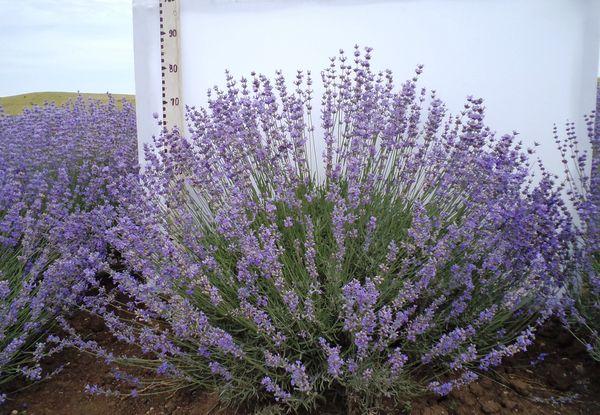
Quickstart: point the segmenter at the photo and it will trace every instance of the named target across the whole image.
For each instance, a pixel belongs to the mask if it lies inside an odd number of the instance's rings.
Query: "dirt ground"
[[[572,414],[600,415],[600,365],[590,359],[583,348],[565,331],[554,325],[541,332],[535,345],[528,353],[520,355],[502,366],[488,378],[483,379],[461,390],[455,391],[447,398],[426,397],[413,403],[403,411],[389,409],[388,414],[434,415],[525,414],[529,415]],[[12,394],[9,403],[0,409],[0,414],[31,415],[204,415],[212,414],[241,415],[232,411],[220,408],[217,396],[195,391],[179,391],[175,393],[136,397],[120,397],[92,396],[84,393],[85,384],[96,384],[108,388],[117,386],[117,382],[108,367],[93,356],[73,350],[67,350],[56,356],[47,365],[51,367],[66,361],[70,362],[61,372],[52,378]],[[103,342],[112,342],[116,352],[125,351],[124,346],[112,341],[101,323],[88,317],[78,316],[74,321],[79,330],[87,330]],[[344,410],[324,408],[315,413],[322,414],[343,414]]]
[[[122,396],[99,396],[85,393],[85,385],[97,385],[107,389],[117,390],[121,386],[114,376],[110,367],[93,355],[73,349],[68,349],[50,358],[45,364],[49,370],[68,362],[58,374],[42,382],[28,386],[9,395],[10,399],[6,406],[0,407],[0,414],[23,415],[128,415],[146,414],[151,415],[179,414],[183,415],[234,414],[220,410],[217,397],[194,391],[180,391],[173,393],[138,397]],[[125,344],[115,341],[105,328],[100,319],[81,314],[74,317],[70,322],[77,332],[85,334],[116,354],[136,354],[133,348]],[[13,387],[22,388],[21,383]]]
[[[544,414],[575,414],[596,415],[600,414],[600,365],[591,359],[582,345],[574,340],[573,336],[557,324],[551,324],[539,333],[536,343],[528,352],[517,356],[504,364],[493,374],[460,390],[453,391],[449,397],[444,399],[424,399],[414,404],[411,413],[415,415],[472,414]]]

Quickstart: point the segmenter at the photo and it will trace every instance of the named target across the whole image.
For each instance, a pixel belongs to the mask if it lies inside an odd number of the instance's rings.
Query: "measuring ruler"
[[[160,31],[161,65],[162,91],[162,118],[163,128],[170,130],[177,128],[179,132],[183,132],[184,123],[183,112],[183,106],[181,88],[181,65],[180,42],[180,4],[179,0],[159,0]]]

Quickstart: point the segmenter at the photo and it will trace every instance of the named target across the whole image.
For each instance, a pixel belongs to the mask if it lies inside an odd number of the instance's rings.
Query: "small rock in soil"
[[[519,379],[510,379],[509,384],[515,391],[524,396],[527,396],[529,393],[529,385],[525,382]]]
[[[488,389],[492,388],[494,385],[494,384],[491,379],[487,378],[483,378],[479,383],[485,388]]]
[[[470,392],[471,391],[476,397],[480,397],[484,396],[485,392],[484,388],[478,383],[473,383],[469,385]]]
[[[480,400],[480,403],[482,411],[486,414],[495,414],[499,412],[502,408],[498,403],[490,399],[486,399],[484,400]]]
[[[511,411],[515,409],[516,408],[518,404],[514,401],[508,397],[505,397],[502,401],[502,405],[506,408]]]
[[[468,389],[458,389],[460,390],[456,390],[452,391],[452,395],[451,396],[467,406],[476,406],[477,402],[475,398],[472,393],[470,393]]]
[[[169,413],[176,409],[176,403],[171,400],[167,402],[166,402],[164,406],[164,409]]]

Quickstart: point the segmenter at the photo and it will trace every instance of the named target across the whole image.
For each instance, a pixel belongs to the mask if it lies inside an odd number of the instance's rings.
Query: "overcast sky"
[[[63,91],[135,93],[134,81],[131,0],[0,0],[0,90],[0,96],[40,91]]]

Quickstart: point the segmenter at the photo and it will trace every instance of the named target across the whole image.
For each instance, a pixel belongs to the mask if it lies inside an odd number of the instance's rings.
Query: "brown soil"
[[[517,356],[504,364],[488,377],[480,380],[460,390],[453,391],[449,397],[441,399],[432,398],[423,400],[412,405],[411,415],[427,415],[516,414],[539,415],[570,414],[600,415],[600,364],[591,359],[583,346],[574,339],[572,335],[562,328],[557,322],[549,325],[539,333],[536,343],[528,352]]]
[[[123,389],[121,383],[115,379],[110,367],[94,355],[74,349],[68,349],[52,357],[45,363],[49,370],[69,362],[60,372],[49,379],[26,387],[9,395],[10,400],[5,407],[0,407],[0,414],[23,415],[166,415],[174,414],[183,415],[233,414],[220,409],[217,397],[196,391],[183,390],[175,392],[136,397],[126,396],[102,396],[86,394],[84,390],[86,385],[96,385],[113,390]],[[116,354],[134,355],[138,352],[135,348],[118,342],[106,331],[103,322],[98,318],[80,314],[71,319],[70,324],[80,333],[88,333],[89,337]],[[15,390],[23,385],[14,385]],[[135,375],[145,374],[141,371]]]
[[[506,363],[490,376],[453,393],[447,398],[427,397],[412,403],[404,412],[412,415],[513,414],[543,415],[558,414],[600,414],[600,365],[589,358],[583,348],[566,332],[554,324],[541,333],[535,346],[528,352]],[[235,413],[219,408],[217,397],[197,391],[180,391],[172,393],[133,398],[129,396],[91,396],[83,392],[86,384],[94,384],[116,389],[118,385],[108,366],[91,355],[74,350],[66,350],[47,362],[49,367],[55,367],[64,362],[70,362],[60,373],[47,380],[11,394],[11,400],[0,410],[0,414],[39,415],[201,415],[215,414],[232,415]],[[78,330],[91,333],[100,343],[111,344],[115,353],[132,352],[131,348],[113,341],[100,322],[93,318],[80,315],[73,319],[73,324]],[[538,359],[541,353],[548,353],[543,360],[532,366],[530,362]],[[339,411],[322,410],[316,413],[343,414]],[[397,411],[386,411],[391,414],[404,413]]]

